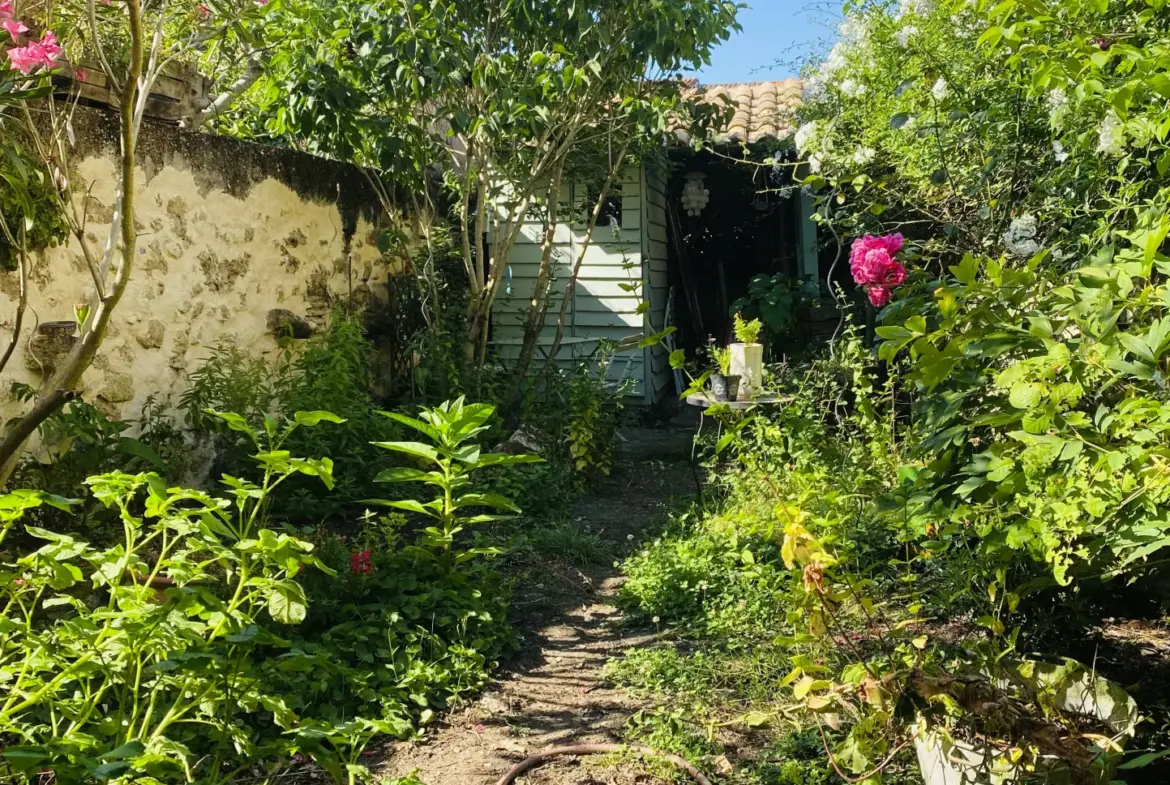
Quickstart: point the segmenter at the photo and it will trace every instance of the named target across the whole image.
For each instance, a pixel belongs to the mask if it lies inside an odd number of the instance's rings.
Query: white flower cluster
[[[818,129],[818,123],[814,120],[803,124],[796,130],[794,140],[795,145],[798,151],[803,153],[809,148],[816,137]]]
[[[855,151],[852,157],[852,161],[859,166],[863,166],[873,161],[876,156],[876,150],[869,147],[862,147]]]
[[[851,79],[845,79],[839,86],[840,91],[847,97],[852,98],[857,98],[861,96],[866,92],[866,88],[865,84]]]
[[[929,15],[933,9],[934,5],[932,0],[900,0],[898,10],[896,16],[900,19],[910,15],[925,16]]]
[[[1036,239],[1038,227],[1036,216],[1030,214],[1026,214],[1014,219],[1003,237],[1004,245],[1011,254],[1021,257],[1029,257],[1037,253],[1042,247]]]
[[[1053,88],[1048,95],[1048,103],[1050,120],[1050,124],[1054,127],[1059,126],[1069,111],[1069,100],[1067,94],[1063,88]]]
[[[1061,141],[1057,140],[1053,140],[1052,146],[1055,159],[1057,163],[1064,163],[1069,158],[1069,154],[1065,149]]]
[[[838,71],[846,67],[847,62],[844,42],[839,41],[833,46],[820,69],[820,74],[827,79]]]
[[[1097,150],[1107,155],[1118,156],[1122,155],[1125,142],[1125,135],[1124,126],[1119,116],[1111,108],[1099,127],[1099,134]]]
[[[908,47],[912,37],[918,33],[918,29],[912,25],[906,25],[897,32],[895,37],[899,45],[904,48]]]
[[[864,43],[868,35],[868,21],[863,17],[855,15],[846,15],[842,21],[838,26],[838,34],[842,40],[857,43]]]
[[[949,93],[949,88],[945,79],[940,77],[933,85],[931,91],[932,96],[936,101],[941,102],[946,98]]]

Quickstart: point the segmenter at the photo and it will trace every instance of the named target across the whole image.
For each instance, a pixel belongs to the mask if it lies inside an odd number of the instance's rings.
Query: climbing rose
[[[25,74],[31,73],[36,67],[41,66],[51,68],[62,52],[55,35],[52,31],[46,31],[39,41],[31,42],[25,46],[8,49],[8,57],[13,67]]]
[[[371,551],[367,549],[362,551],[351,554],[351,572],[355,574],[365,575],[370,574],[373,570],[373,566],[371,562]]]
[[[855,240],[851,248],[850,259],[851,272],[855,282],[865,290],[871,303],[879,307],[888,304],[892,296],[892,289],[902,284],[907,276],[907,270],[894,257],[903,247],[904,239],[901,233],[883,236],[866,235]]]

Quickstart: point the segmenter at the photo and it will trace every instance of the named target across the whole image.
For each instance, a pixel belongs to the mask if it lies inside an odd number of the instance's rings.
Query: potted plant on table
[[[710,352],[716,367],[716,371],[710,375],[710,390],[715,400],[721,402],[733,401],[737,399],[740,383],[740,376],[731,374],[731,351],[729,347],[720,347],[712,346]]]
[[[762,392],[763,374],[763,347],[759,341],[762,325],[759,319],[746,320],[738,312],[734,319],[734,330],[737,341],[729,346],[730,356],[729,373],[740,376],[739,397],[745,399],[753,398]]]

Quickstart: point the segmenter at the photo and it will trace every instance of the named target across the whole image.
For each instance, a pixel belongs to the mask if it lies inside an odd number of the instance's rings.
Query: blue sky
[[[739,17],[743,30],[714,51],[711,65],[698,73],[703,84],[781,79],[797,75],[799,59],[809,48],[830,39],[834,31],[833,18],[839,15],[840,3],[814,0],[746,0],[750,7],[741,11]]]

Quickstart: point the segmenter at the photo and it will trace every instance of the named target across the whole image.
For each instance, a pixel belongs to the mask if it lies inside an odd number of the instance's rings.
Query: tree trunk
[[[19,297],[12,330],[12,337],[2,356],[0,356],[0,373],[6,367],[12,356],[23,329],[23,318],[27,307],[28,295],[28,272],[27,257],[22,247],[17,249],[19,270]]]
[[[132,273],[137,237],[134,217],[135,175],[135,158],[138,122],[137,114],[145,108],[139,106],[139,92],[142,87],[142,67],[144,56],[144,31],[140,0],[128,0],[127,8],[130,36],[130,49],[126,78],[120,97],[119,111],[120,129],[120,170],[121,212],[111,230],[119,232],[121,258],[112,289],[106,294],[99,293],[97,303],[80,339],[41,390],[33,407],[0,444],[0,489],[7,485],[26,442],[42,423],[76,395],[73,390],[93,361],[107,331],[112,314],[124,294]]]
[[[543,241],[540,265],[529,309],[525,319],[523,339],[517,363],[513,371],[514,377],[508,399],[508,408],[515,404],[523,390],[524,381],[543,328],[547,311],[548,296],[552,275],[552,262],[558,218],[559,201],[564,167],[563,159],[558,166],[548,191],[548,223]]]
[[[557,327],[547,360],[538,377],[538,382],[548,376],[556,365],[556,358],[563,340],[567,318],[586,253],[589,248],[602,211],[607,201],[609,192],[615,177],[622,167],[629,144],[628,140],[623,146],[609,172],[591,212],[582,247],[575,261],[570,277],[565,286],[564,297],[558,318]]]

